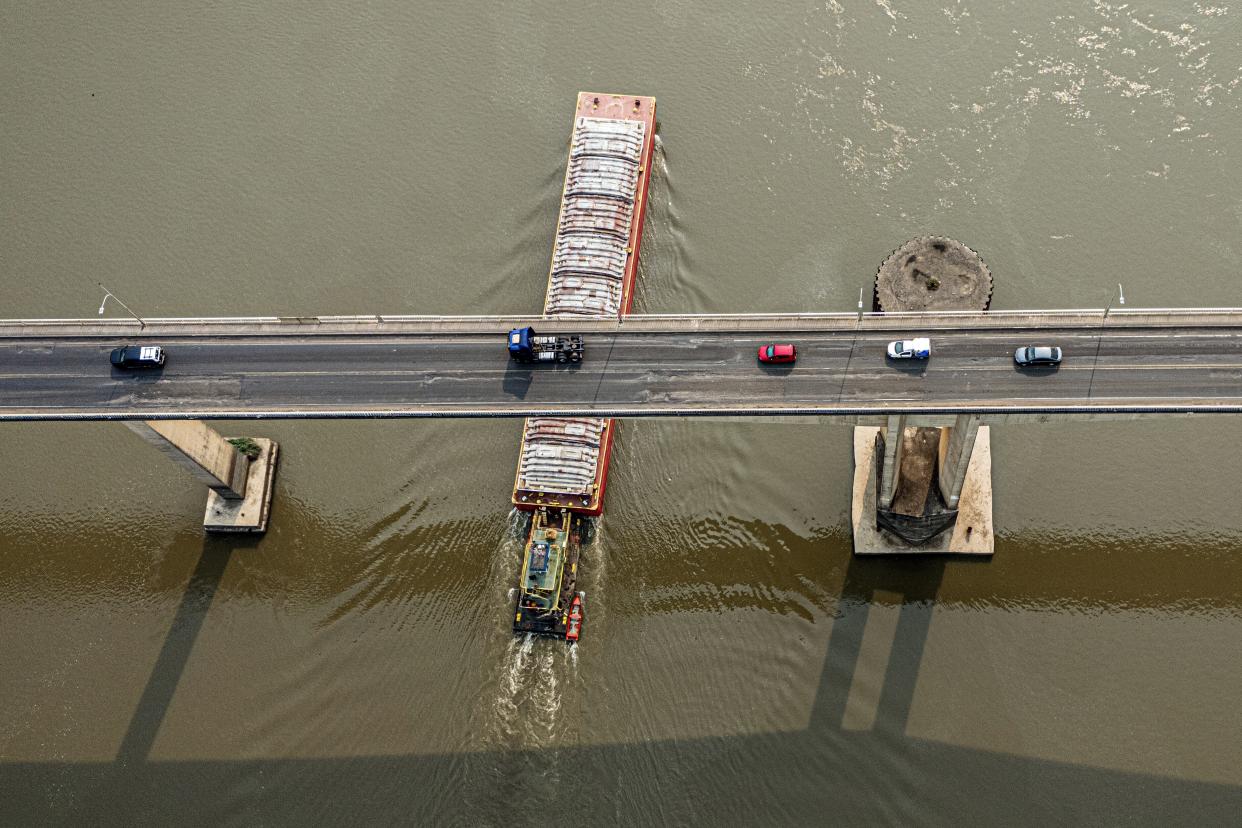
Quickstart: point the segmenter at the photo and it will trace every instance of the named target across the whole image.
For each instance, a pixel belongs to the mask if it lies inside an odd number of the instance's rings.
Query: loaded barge
[[[578,98],[545,301],[544,318],[622,318],[632,307],[654,144],[656,99],[649,97],[583,93]],[[583,620],[582,594],[576,591],[578,549],[590,528],[589,519],[601,515],[616,422],[610,419],[534,417],[526,419],[512,499],[517,509],[534,512],[520,575],[514,631],[541,633],[576,640]],[[551,591],[549,574],[538,571],[546,559],[559,587]],[[563,540],[563,550],[551,542]]]

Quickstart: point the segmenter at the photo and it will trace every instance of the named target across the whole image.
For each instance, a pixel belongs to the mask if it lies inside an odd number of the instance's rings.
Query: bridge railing
[[[0,319],[0,337],[258,336],[297,333],[301,335],[383,334],[495,334],[528,324],[558,332],[604,333],[620,331],[680,332],[706,331],[773,332],[852,330],[889,331],[905,334],[936,330],[1043,327],[1106,327],[1242,326],[1242,308],[1099,308],[1095,309],[1000,310],[983,312],[948,311],[881,313],[816,312],[808,313],[656,314],[629,315],[624,320],[550,319],[536,315],[428,315],[390,314],[290,316],[123,318],[97,319]]]

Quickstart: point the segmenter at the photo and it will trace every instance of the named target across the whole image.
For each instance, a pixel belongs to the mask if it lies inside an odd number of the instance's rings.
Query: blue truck
[[[582,335],[557,336],[537,335],[533,327],[529,327],[511,329],[508,338],[508,349],[511,360],[521,363],[555,362],[560,363],[578,363],[582,361],[584,350]]]

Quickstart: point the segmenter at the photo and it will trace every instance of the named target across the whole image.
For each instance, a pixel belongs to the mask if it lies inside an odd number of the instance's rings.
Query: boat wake
[[[551,647],[541,647],[537,661],[531,673],[533,681],[530,691],[531,713],[526,734],[532,743],[546,745],[553,743],[558,730],[558,724],[562,701],[556,653]]]
[[[495,668],[495,681],[488,696],[483,697],[481,738],[495,759],[487,763],[486,774],[489,783],[481,787],[506,802],[521,796],[534,785],[541,790],[558,790],[566,772],[567,755],[561,748],[577,743],[583,720],[584,688],[579,669],[579,645],[529,633],[517,636],[509,635]],[[600,521],[597,517],[588,535],[590,542],[583,547],[578,587],[586,595],[603,595],[606,577]],[[497,576],[510,583],[518,561],[517,542],[502,543],[497,568],[505,571]],[[598,601],[590,602],[583,636],[590,641],[602,616]],[[537,754],[536,761],[514,761],[514,752]],[[509,607],[516,598],[516,589],[508,588]]]
[[[586,616],[582,631],[583,640],[591,641],[599,629],[599,623],[604,617],[601,599],[606,594],[607,560],[603,535],[605,526],[603,516],[591,518],[593,524],[590,534],[590,542],[582,547],[580,559],[577,590],[583,595],[583,604]],[[577,643],[569,648],[571,661],[576,668],[577,662]]]
[[[506,747],[514,749],[536,749],[554,746],[560,742],[564,675],[572,660],[562,642],[540,638],[531,632],[519,637],[515,637],[506,650],[502,672],[492,710],[493,739]]]
[[[524,544],[530,528],[531,518],[531,513],[520,510],[515,507],[510,510],[507,519],[507,533],[509,538]]]
[[[559,781],[568,776],[564,747],[576,744],[583,721],[584,688],[579,669],[579,645],[530,633],[515,635],[510,631],[517,592],[514,583],[521,564],[529,524],[525,513],[513,510],[498,544],[489,577],[496,603],[499,616],[493,645],[487,647],[495,656],[476,702],[476,722],[471,741],[478,752],[469,773],[477,775],[477,789],[483,799],[505,801],[520,797],[532,786],[557,789]],[[605,576],[600,520],[594,520],[582,550],[579,589],[588,595],[603,595]],[[583,632],[586,641],[592,638],[600,608],[588,602],[588,618]],[[538,756],[536,761],[514,760],[518,753]]]
[[[497,588],[493,594],[505,597],[505,606],[499,611],[506,620],[496,635],[504,637],[485,695],[481,697],[483,726],[477,736],[486,747],[522,750],[553,747],[563,740],[565,727],[562,712],[565,688],[576,681],[576,652],[563,641],[530,633],[515,635],[509,630],[517,592],[513,582],[519,567],[529,525],[528,514],[515,509],[509,515],[506,533],[497,549],[491,575]]]

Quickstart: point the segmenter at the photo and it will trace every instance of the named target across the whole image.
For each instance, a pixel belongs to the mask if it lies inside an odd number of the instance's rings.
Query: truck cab
[[[510,358],[519,361],[530,358],[533,352],[532,343],[535,333],[533,327],[514,328],[509,332],[508,349]]]

